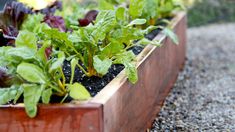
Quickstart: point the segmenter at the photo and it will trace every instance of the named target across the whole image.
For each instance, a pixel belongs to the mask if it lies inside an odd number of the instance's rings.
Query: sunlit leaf
[[[70,90],[69,94],[73,99],[80,100],[86,100],[90,98],[91,97],[89,93],[84,86],[78,83],[74,83],[74,84],[68,86],[69,92]]]

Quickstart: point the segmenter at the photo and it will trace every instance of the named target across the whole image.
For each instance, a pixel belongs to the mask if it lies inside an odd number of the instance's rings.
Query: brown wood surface
[[[170,89],[173,85],[177,77],[179,71],[184,63],[185,57],[186,35],[186,18],[184,13],[180,13],[174,20],[173,26],[180,40],[180,44],[178,45],[173,44],[171,40],[161,35],[157,35],[156,39],[161,39],[164,45],[160,48],[156,48],[149,46],[144,50],[145,58],[140,54],[139,59],[140,63],[138,65],[139,79],[138,83],[134,85],[128,82],[123,72],[101,91],[93,100],[93,102],[104,104],[103,108],[104,110],[104,132],[132,132],[145,131],[151,124],[157,113],[160,109],[165,98]]]
[[[0,108],[0,132],[94,132],[103,131],[102,124],[103,119],[102,118],[102,105],[98,104],[86,104],[82,105],[70,104],[66,104],[62,105],[49,105],[51,106],[44,105],[40,105],[37,117],[32,119],[28,117],[25,113],[23,106],[5,106]]]

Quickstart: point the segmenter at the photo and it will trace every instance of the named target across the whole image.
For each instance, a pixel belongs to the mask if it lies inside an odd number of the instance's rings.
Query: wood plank
[[[174,20],[174,29],[178,31],[176,32],[180,39],[180,45],[178,46],[174,45],[167,37],[161,36],[162,40],[164,44],[161,48],[148,47],[142,52],[147,55],[144,57],[139,57],[140,59],[138,65],[139,79],[138,83],[134,85],[128,82],[123,72],[102,90],[92,101],[93,102],[100,103],[104,105],[103,113],[104,115],[104,132],[116,132],[123,131],[121,132],[136,131],[144,131],[150,124],[152,119],[156,113],[160,109],[162,100],[166,97],[166,94],[175,81],[180,68],[184,62],[185,54],[185,27],[183,26],[186,22],[185,14],[181,13]],[[156,39],[160,39],[158,35]]]
[[[89,104],[83,104],[75,105],[77,104],[49,105],[51,106],[45,105],[40,105],[39,108],[37,117],[32,119],[27,116],[22,105],[12,106],[1,106],[0,113],[0,132],[75,132],[73,131],[80,132],[103,132],[102,105],[100,104],[93,104],[87,103]]]

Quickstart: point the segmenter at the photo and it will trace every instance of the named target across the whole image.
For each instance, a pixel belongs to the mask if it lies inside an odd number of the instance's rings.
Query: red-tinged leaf
[[[45,52],[47,59],[49,58],[52,52],[52,47],[48,47],[50,48],[46,48],[45,51]]]
[[[93,21],[95,20],[98,14],[98,11],[94,10],[92,10],[88,12],[85,16],[85,18],[92,22]]]
[[[8,87],[9,86],[9,82],[11,79],[12,78],[8,75],[7,74],[5,71],[0,68],[0,88],[3,87]]]
[[[79,19],[78,22],[79,20],[79,25],[82,26],[82,27],[87,26],[91,23],[90,22],[88,19]]]
[[[47,23],[50,27],[59,29],[61,32],[65,32],[66,30],[65,22],[63,18],[59,16],[48,15],[47,14],[44,18],[43,22]]]
[[[16,2],[12,1],[14,2],[8,2],[5,6],[2,12],[0,12],[0,29],[2,29],[2,35],[4,36],[0,38],[2,39],[6,39],[2,41],[6,42],[0,46],[4,46],[10,43],[8,43],[8,42],[15,39],[16,38],[18,34],[18,30],[19,30],[23,22],[27,16],[27,14],[30,14],[31,12],[31,10],[23,5],[22,3]]]
[[[83,27],[88,25],[94,21],[95,21],[98,14],[98,11],[94,10],[92,10],[88,12],[83,19],[82,19],[77,20],[79,21],[79,25]]]

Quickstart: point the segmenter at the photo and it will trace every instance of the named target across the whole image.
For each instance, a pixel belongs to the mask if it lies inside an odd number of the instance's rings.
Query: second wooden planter
[[[126,77],[124,71],[123,71],[100,92],[93,98],[87,102],[83,103],[79,103],[43,105],[39,105],[39,108],[37,117],[32,119],[28,117],[25,113],[23,104],[14,105],[8,105],[0,106],[0,132],[10,131],[13,132],[17,131],[18,132],[50,132],[54,131],[59,132],[68,132],[72,131],[81,132],[130,132],[145,131],[151,124],[156,115],[159,111],[165,98],[176,80],[178,73],[183,66],[185,60],[186,40],[186,14],[182,12],[177,14],[175,18],[172,20],[174,29],[180,40],[180,44],[176,45],[168,38],[161,34],[157,35],[155,39],[162,41],[163,45],[160,49],[150,45],[145,48],[137,57],[138,63],[138,67],[139,81],[134,85],[129,82]]]

